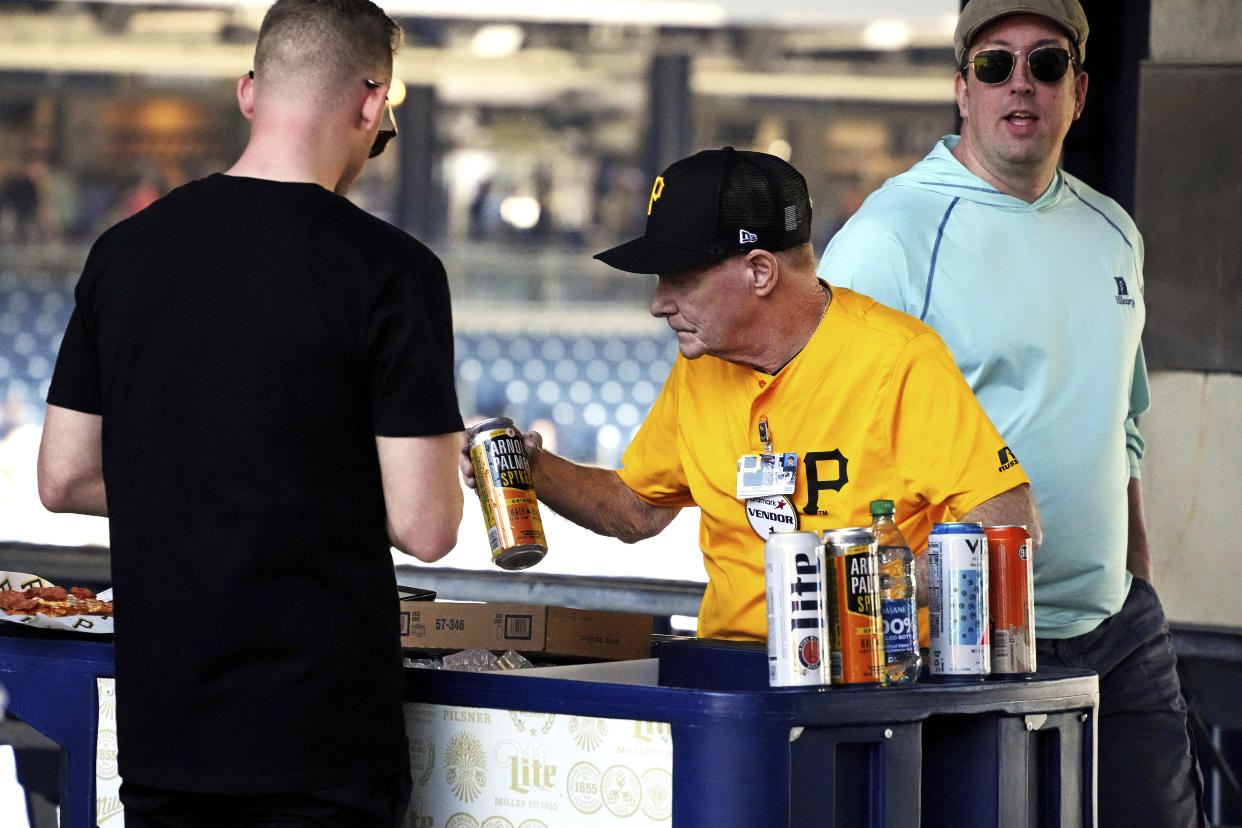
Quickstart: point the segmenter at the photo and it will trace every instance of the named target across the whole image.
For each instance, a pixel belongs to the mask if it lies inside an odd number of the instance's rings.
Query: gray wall
[[[1147,243],[1146,292],[1149,318],[1145,340],[1152,376],[1152,408],[1141,423],[1148,445],[1142,473],[1157,585],[1172,621],[1242,626],[1242,603],[1235,598],[1238,569],[1236,512],[1242,505],[1242,231],[1242,147],[1237,140],[1242,123],[1242,8],[1238,0],[1151,0],[1150,59],[1142,67],[1138,129],[1135,217]]]

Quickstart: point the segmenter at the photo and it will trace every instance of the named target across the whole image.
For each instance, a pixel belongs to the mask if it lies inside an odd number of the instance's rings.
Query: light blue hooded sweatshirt
[[[858,291],[923,320],[941,334],[980,402],[1030,478],[1042,518],[1043,545],[1033,553],[1037,636],[1062,639],[1086,633],[1120,609],[1131,583],[1126,564],[1128,529],[1127,487],[1145,447],[1134,419],[1149,406],[1147,375],[1140,339],[1144,323],[1142,240],[1132,220],[1118,204],[1061,170],[1034,204],[1002,193],[967,170],[950,152],[959,137],[947,135],[921,162],[877,189],[827,245],[818,273],[825,281]]]

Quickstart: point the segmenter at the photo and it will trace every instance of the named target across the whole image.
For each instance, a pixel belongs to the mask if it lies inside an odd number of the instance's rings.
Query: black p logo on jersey
[[[802,511],[808,515],[815,515],[819,513],[818,501],[819,493],[823,490],[839,491],[848,481],[847,465],[848,461],[838,448],[827,452],[807,452],[804,460],[806,471],[808,500]],[[837,465],[837,478],[820,480],[819,463],[835,461]]]

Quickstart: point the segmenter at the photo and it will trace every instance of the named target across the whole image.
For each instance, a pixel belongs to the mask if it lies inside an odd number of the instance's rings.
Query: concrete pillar
[[[648,79],[648,118],[647,145],[644,155],[644,169],[648,174],[648,180],[652,180],[671,163],[691,153],[693,145],[692,106],[690,83],[691,57],[687,54],[658,54],[652,58]]]
[[[436,166],[439,157],[436,130],[438,104],[434,87],[429,85],[408,86],[405,101],[394,113],[397,123],[399,148],[398,185],[394,210],[394,223],[424,241],[437,239],[443,234],[447,204]]]

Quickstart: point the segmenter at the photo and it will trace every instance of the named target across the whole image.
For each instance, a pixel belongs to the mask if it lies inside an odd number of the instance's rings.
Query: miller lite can
[[[510,419],[497,417],[482,421],[468,430],[469,452],[475,473],[476,487],[490,544],[493,562],[502,569],[515,570],[527,568],[539,562],[545,556],[547,549],[528,457],[522,438]]]
[[[1032,562],[1030,536],[1025,526],[1010,525],[985,528],[989,565],[989,606],[991,630],[991,668],[993,673],[1016,674],[1036,672],[1036,653]]]
[[[828,620],[824,589],[824,547],[816,532],[775,532],[770,534],[764,548],[765,588],[768,627],[767,648],[770,687],[829,685],[830,681],[827,668],[828,642]]]
[[[988,558],[987,539],[980,523],[936,523],[928,539],[929,587],[930,673],[940,677],[981,678],[990,673]]]
[[[825,531],[824,535],[832,651],[830,669],[832,684],[884,684],[887,676],[884,642],[878,550],[874,535],[868,526]]]

